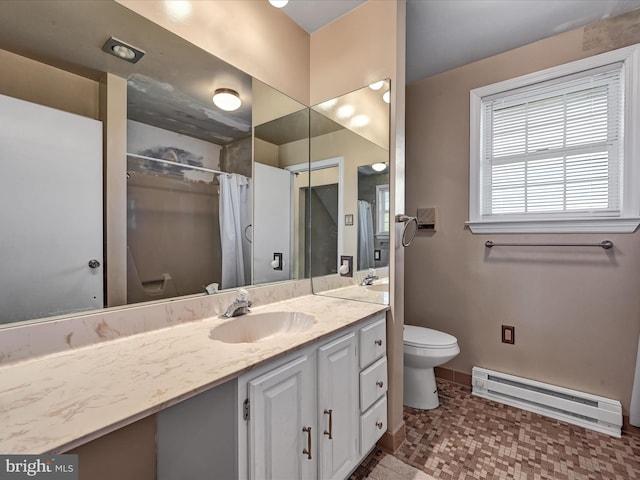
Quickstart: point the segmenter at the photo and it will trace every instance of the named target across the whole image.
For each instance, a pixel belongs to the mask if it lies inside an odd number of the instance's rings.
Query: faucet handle
[[[249,294],[248,290],[247,290],[243,288],[239,288],[236,293],[236,300],[240,302],[247,302],[248,300]]]

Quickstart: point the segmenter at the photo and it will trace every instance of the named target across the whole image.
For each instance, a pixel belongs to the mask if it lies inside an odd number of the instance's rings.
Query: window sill
[[[474,222],[468,221],[466,224],[473,234],[506,233],[633,233],[640,224],[640,218],[605,218],[601,219],[567,219],[552,221],[486,221]]]

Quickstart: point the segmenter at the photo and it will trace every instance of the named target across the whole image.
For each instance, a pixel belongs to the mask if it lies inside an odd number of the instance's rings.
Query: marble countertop
[[[20,454],[61,453],[161,410],[246,372],[262,362],[275,358],[388,309],[387,306],[307,294],[293,299],[252,308],[252,312],[299,311],[315,315],[317,321],[309,330],[269,338],[255,343],[229,344],[210,339],[209,334],[213,327],[229,320],[214,317],[117,339],[97,344],[32,359],[0,367],[0,452],[4,454]]]
[[[377,303],[387,305],[389,304],[389,289],[388,278],[374,282],[372,286],[352,285],[323,291],[318,293],[320,295],[324,295],[336,298],[348,299],[357,301]],[[376,289],[376,287],[383,288],[381,289]]]

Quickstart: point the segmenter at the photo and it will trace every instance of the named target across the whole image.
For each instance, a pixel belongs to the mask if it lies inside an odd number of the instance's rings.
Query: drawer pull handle
[[[328,439],[332,439],[332,409],[325,409],[324,412],[324,414],[328,414],[329,416],[329,429],[324,431],[324,435],[328,435]]]
[[[377,425],[378,429],[382,429],[383,427],[383,423],[381,422],[376,422],[376,427]]]
[[[382,340],[380,339],[377,340],[376,339],[374,343],[379,346],[382,346]]]
[[[384,384],[384,382],[382,381],[377,381],[376,384],[378,387],[383,388]]]
[[[307,455],[307,457],[310,461],[312,458],[311,451],[312,447],[311,430],[313,429],[310,427],[303,427],[302,430],[303,432],[307,433],[307,448],[303,449],[303,454]]]

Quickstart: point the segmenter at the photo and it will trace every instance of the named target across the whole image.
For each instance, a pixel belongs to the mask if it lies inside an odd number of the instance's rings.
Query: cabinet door
[[[320,479],[344,479],[358,462],[358,420],[359,416],[358,395],[358,364],[355,333],[352,332],[318,349],[318,409],[319,475]]]
[[[315,379],[313,362],[308,355],[304,355],[249,382],[248,387],[250,406],[249,431],[249,471],[251,480],[284,480],[315,479],[317,471],[315,444],[316,434],[315,409]]]

